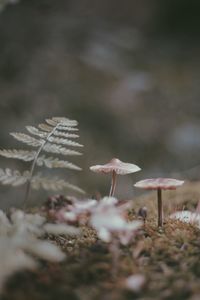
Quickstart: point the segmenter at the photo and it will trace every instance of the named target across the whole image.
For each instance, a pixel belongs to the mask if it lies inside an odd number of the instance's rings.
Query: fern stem
[[[48,135],[44,141],[38,149],[35,156],[30,169],[30,175],[29,179],[27,183],[25,196],[23,204],[23,208],[25,208],[26,204],[28,201],[30,195],[31,183],[33,176],[37,160],[40,154],[43,149],[43,148],[48,141],[49,137],[50,139],[51,135],[53,135],[57,128],[60,124],[59,122]]]

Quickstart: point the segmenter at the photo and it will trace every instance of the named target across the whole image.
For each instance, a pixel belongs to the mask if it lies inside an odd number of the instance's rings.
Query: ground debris
[[[155,217],[156,213],[156,205],[150,195],[149,203],[144,203],[148,207],[149,215],[140,233],[134,241],[128,246],[121,246],[119,266],[117,277],[113,279],[111,270],[112,262],[112,258],[107,245],[98,239],[95,231],[85,226],[81,226],[82,235],[69,237],[61,236],[56,237],[51,236],[47,236],[51,241],[60,246],[67,256],[66,260],[60,264],[50,263],[43,263],[39,270],[32,272],[21,272],[11,277],[8,281],[1,297],[2,300],[37,300],[44,299],[97,300],[130,300],[134,299],[149,300],[158,299],[169,300],[174,299],[179,300],[195,300],[200,299],[200,230],[193,225],[175,220],[168,219],[166,215],[164,227],[162,231],[158,231]],[[133,280],[137,290],[124,288],[124,281],[134,275]],[[137,218],[137,208],[129,212],[129,220]],[[177,203],[181,206],[181,199],[177,196]],[[186,197],[183,197],[184,205],[187,205]],[[174,209],[169,207],[165,210],[170,212]],[[137,199],[135,199],[133,206],[138,204]],[[185,190],[188,200],[190,194]],[[167,195],[165,201],[168,202]],[[191,192],[191,185],[189,189]]]

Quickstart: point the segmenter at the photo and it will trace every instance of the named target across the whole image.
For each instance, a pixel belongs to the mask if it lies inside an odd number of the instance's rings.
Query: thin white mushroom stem
[[[116,179],[117,175],[116,171],[113,170],[112,172],[112,176],[111,185],[109,196],[113,196],[115,191],[116,185]]]
[[[157,190],[158,209],[158,227],[162,227],[163,225],[163,212],[162,197],[162,191],[159,187]]]

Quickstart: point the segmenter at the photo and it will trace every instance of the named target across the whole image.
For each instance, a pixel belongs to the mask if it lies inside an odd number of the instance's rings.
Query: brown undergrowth
[[[120,248],[120,257],[117,276],[113,279],[112,274],[112,258],[109,252],[106,244],[98,240],[95,231],[86,227],[82,227],[82,236],[78,238],[66,238],[62,236],[55,239],[50,236],[47,238],[60,245],[67,255],[65,262],[61,264],[43,263],[41,268],[34,272],[22,272],[15,275],[9,279],[1,297],[2,300],[26,300],[55,299],[60,300],[64,299],[75,300],[106,300],[139,299],[143,300],[164,299],[168,300],[173,299],[180,300],[184,299],[195,300],[200,299],[200,230],[192,225],[176,221],[169,220],[167,216],[171,212],[177,207],[185,207],[194,210],[200,195],[200,183],[188,183],[175,194],[167,191],[164,196],[165,210],[165,223],[162,231],[157,229],[155,216],[156,214],[156,203],[154,194],[148,194],[133,201],[133,209],[129,214],[130,219],[136,218],[136,212],[139,207],[146,205],[148,209],[148,216],[147,221],[134,242],[128,246]],[[139,292],[132,292],[125,289],[124,284],[126,278],[133,274],[142,274],[145,278],[145,283]]]

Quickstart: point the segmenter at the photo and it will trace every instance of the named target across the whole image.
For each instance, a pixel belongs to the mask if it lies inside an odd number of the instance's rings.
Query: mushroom
[[[138,211],[138,216],[142,218],[145,224],[147,216],[147,209],[144,205],[144,207],[141,207]]]
[[[141,170],[137,165],[128,163],[125,163],[116,158],[113,158],[111,161],[106,164],[102,165],[98,165],[92,166],[91,165],[90,170],[99,173],[104,173],[102,174],[112,173],[112,178],[110,191],[109,196],[113,196],[115,191],[116,183],[116,178],[117,174],[122,175],[124,175],[136,172]]]
[[[170,178],[156,178],[154,179],[150,179],[142,180],[136,183],[134,186],[138,188],[142,188],[148,190],[157,190],[158,210],[158,227],[162,227],[163,225],[163,214],[162,195],[162,190],[174,190],[178,187],[182,185],[185,182],[183,181]]]

